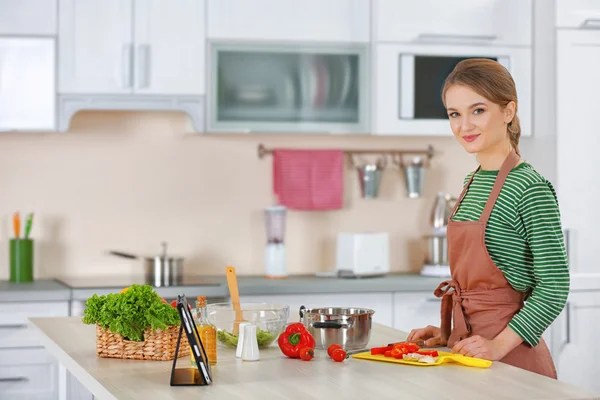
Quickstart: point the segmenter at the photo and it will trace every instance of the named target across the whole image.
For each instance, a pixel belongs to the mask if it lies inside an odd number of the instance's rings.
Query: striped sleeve
[[[526,189],[517,204],[517,211],[522,221],[525,231],[525,238],[529,246],[533,260],[533,289],[524,307],[513,318],[508,325],[527,343],[533,346],[538,344],[543,333],[557,317],[565,306],[570,286],[570,281],[566,254],[558,204],[554,190],[550,184],[541,182],[533,184]]]

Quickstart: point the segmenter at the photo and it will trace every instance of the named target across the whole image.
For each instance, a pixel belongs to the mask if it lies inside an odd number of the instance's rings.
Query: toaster
[[[339,233],[337,237],[336,256],[336,273],[341,276],[375,276],[387,274],[390,270],[389,261],[389,235],[384,232],[362,232],[358,233]]]

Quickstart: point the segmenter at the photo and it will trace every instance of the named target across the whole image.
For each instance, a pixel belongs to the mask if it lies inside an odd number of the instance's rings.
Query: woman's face
[[[503,146],[508,142],[507,124],[511,121],[514,115],[515,103],[511,102],[504,108],[497,104],[478,94],[468,86],[456,84],[447,89],[445,96],[446,107],[452,132],[468,153],[479,153]]]

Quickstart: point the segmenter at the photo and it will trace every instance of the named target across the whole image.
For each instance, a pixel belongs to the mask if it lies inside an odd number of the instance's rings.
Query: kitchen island
[[[315,359],[308,362],[285,357],[276,346],[261,351],[259,361],[245,362],[235,358],[235,350],[219,348],[217,365],[213,367],[213,382],[210,386],[196,387],[170,387],[169,382],[172,362],[143,361],[100,358],[95,354],[95,327],[83,324],[79,317],[30,318],[40,332],[40,341],[97,399],[118,400],[150,399],[163,400],[201,398],[228,399],[364,399],[368,398],[407,399],[600,399],[600,395],[589,393],[572,386],[501,363],[495,362],[488,370],[454,365],[419,367],[349,358],[340,364],[330,359],[325,351],[317,351]],[[369,346],[376,346],[406,339],[406,333],[374,323]],[[190,365],[188,356],[177,361],[178,368]]]

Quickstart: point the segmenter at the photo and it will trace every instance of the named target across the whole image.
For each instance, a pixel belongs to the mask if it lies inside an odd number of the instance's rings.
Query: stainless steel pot
[[[366,348],[370,339],[372,323],[372,316],[375,312],[375,310],[359,308],[326,308],[306,309],[303,305],[300,308],[300,322],[302,322],[310,333],[314,336],[317,348],[322,349],[326,349],[332,344],[338,344],[348,351],[362,349]]]
[[[109,251],[110,254],[120,257],[142,261],[144,273],[145,283],[156,287],[177,286],[183,283],[183,257],[173,257],[167,255],[167,243],[162,242],[162,254],[151,257],[140,256],[118,251]]]

